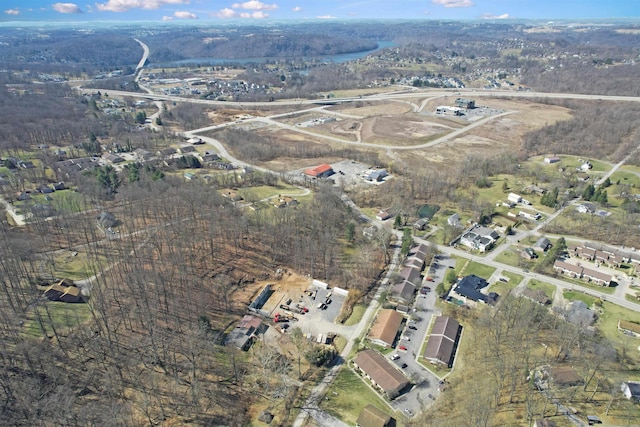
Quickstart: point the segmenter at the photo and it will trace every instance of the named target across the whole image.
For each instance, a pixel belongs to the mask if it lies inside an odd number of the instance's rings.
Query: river
[[[258,57],[254,58],[241,58],[237,59],[227,58],[204,58],[194,58],[155,64],[149,64],[154,67],[172,67],[196,64],[203,65],[213,65],[236,64],[243,65],[253,63],[259,63],[287,61],[291,58]],[[323,55],[315,57],[306,57],[301,59],[312,61],[322,61],[332,63],[342,63],[362,58],[375,51],[396,45],[391,41],[377,41],[378,48],[364,51],[340,54],[328,55]]]

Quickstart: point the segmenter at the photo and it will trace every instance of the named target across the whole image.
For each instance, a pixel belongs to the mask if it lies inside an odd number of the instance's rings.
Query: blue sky
[[[640,0],[273,0],[269,1],[251,0],[82,0],[0,0],[0,21],[113,21],[129,20],[164,21],[196,20],[217,21],[243,20],[248,21],[302,19],[367,19],[374,18],[397,19],[575,19],[640,18]]]

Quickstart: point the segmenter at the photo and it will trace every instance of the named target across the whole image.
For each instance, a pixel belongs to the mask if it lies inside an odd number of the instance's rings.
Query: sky
[[[640,18],[640,0],[273,0],[263,2],[259,0],[156,0],[65,0],[58,2],[47,0],[0,0],[0,22],[19,21],[186,21],[190,20],[213,21],[250,21],[305,19],[327,20],[370,19],[488,19],[492,20],[529,19],[577,19]]]

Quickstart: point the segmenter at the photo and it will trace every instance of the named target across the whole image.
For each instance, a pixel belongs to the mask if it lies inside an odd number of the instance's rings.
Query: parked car
[[[398,346],[398,349],[402,351],[407,351],[407,347],[403,345],[399,345],[401,346]]]
[[[417,330],[417,328],[415,326],[411,325],[409,325],[408,328],[409,329],[413,330]]]
[[[401,339],[406,341],[410,341],[410,338],[406,336],[402,336]]]
[[[433,278],[429,277],[427,277],[426,280],[430,282],[432,282],[435,280]]]
[[[413,415],[413,413],[410,409],[406,408],[405,407],[404,412],[410,417],[414,416]]]
[[[399,359],[400,357],[400,355],[396,353],[397,354],[395,354],[391,356],[391,360],[395,360],[394,361]]]
[[[402,370],[403,369],[407,368],[408,365],[406,363],[402,363],[401,366]]]

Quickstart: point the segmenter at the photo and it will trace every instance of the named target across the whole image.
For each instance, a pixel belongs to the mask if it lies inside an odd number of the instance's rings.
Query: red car
[[[433,278],[429,277],[427,277],[426,280],[430,282],[432,282],[435,280]]]
[[[402,346],[398,346],[398,349],[403,351],[407,351],[407,350],[406,346],[400,345]]]

